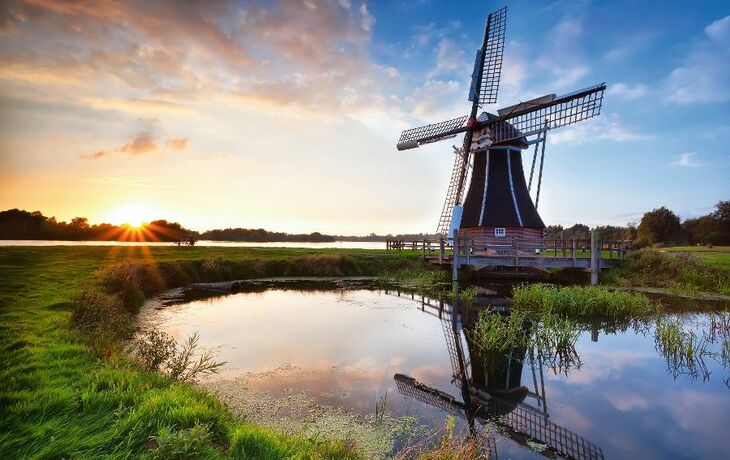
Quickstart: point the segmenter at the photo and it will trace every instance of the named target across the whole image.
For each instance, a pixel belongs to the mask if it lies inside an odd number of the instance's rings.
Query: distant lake
[[[274,247],[297,248],[330,248],[353,249],[385,249],[385,242],[370,242],[348,241],[322,242],[238,242],[201,240],[196,243],[196,247]],[[74,241],[52,240],[0,240],[0,246],[136,246],[175,246],[175,242],[131,242],[109,241]]]

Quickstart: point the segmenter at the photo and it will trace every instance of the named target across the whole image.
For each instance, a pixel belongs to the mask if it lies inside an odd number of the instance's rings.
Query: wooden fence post
[[[445,238],[441,237],[439,243],[439,265],[443,264],[444,255],[445,251],[445,246],[444,239]]]
[[[453,247],[452,270],[452,287],[456,288],[458,284],[458,277],[459,255],[459,241],[458,230],[455,229],[453,232]]]
[[[591,230],[591,262],[590,264],[591,282],[592,285],[599,285],[600,265],[600,254],[601,248],[600,243],[598,239],[598,232],[595,230]]]
[[[573,267],[576,267],[576,260],[577,256],[576,251],[576,242],[574,237],[571,241],[571,248],[573,263]]]

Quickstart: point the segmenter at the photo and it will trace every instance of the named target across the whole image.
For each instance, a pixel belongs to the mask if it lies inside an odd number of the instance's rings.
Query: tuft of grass
[[[628,318],[645,317],[655,314],[661,306],[642,294],[623,291],[615,291],[599,286],[569,286],[563,287],[541,284],[531,284],[515,287],[513,294],[513,309],[518,310],[537,312],[548,312],[559,316],[587,320],[598,318]]]
[[[153,460],[177,460],[215,458],[217,451],[214,450],[211,444],[211,435],[207,426],[197,424],[188,429],[177,430],[172,427],[163,427],[159,430],[157,435],[150,438],[151,444],[154,446],[149,458]]]

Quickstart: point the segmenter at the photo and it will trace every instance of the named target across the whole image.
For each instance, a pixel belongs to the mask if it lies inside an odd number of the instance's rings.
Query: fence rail
[[[574,268],[585,269],[591,273],[591,284],[598,284],[598,279],[601,269],[613,266],[623,260],[631,245],[630,240],[610,240],[600,241],[596,231],[591,231],[591,239],[541,238],[543,237],[516,236],[503,238],[464,236],[455,231],[453,239],[425,240],[406,241],[402,240],[387,240],[386,249],[421,251],[424,259],[439,265],[452,265],[453,281],[457,279],[458,269],[463,266],[471,266],[478,269],[490,266],[548,268]]]
[[[543,238],[514,237],[505,239],[503,243],[494,243],[494,239],[478,238],[459,238],[459,250],[461,255],[484,253],[484,255],[513,257],[517,255],[539,255],[545,257],[567,257],[590,258],[591,239],[579,238]],[[443,238],[434,240],[411,240],[387,239],[386,244],[386,250],[409,250],[430,253],[438,252],[445,255],[453,254],[453,238]],[[631,246],[631,240],[605,240],[598,242],[600,252],[606,253],[608,259],[623,259]]]

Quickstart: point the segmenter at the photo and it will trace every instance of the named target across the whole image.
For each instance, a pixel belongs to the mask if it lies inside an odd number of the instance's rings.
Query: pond
[[[575,347],[577,360],[559,365],[535,350],[512,349],[497,356],[489,367],[468,334],[478,316],[474,308],[457,308],[447,302],[394,291],[358,286],[314,289],[298,286],[260,287],[256,291],[210,297],[164,306],[153,302],[140,315],[143,326],[155,325],[180,340],[198,330],[202,346],[218,348],[218,359],[228,362],[222,371],[200,383],[218,395],[237,415],[285,431],[352,438],[373,456],[390,455],[410,445],[426,445],[439,435],[448,420],[454,420],[459,433],[479,432],[486,436],[488,449],[501,458],[539,458],[558,455],[575,458],[723,458],[730,449],[730,383],[726,357],[708,356],[699,367],[673,364],[656,349],[652,323],[609,332],[600,327],[582,331]],[[699,331],[709,323],[707,315],[694,312],[676,315],[689,327]],[[478,303],[504,304],[503,298],[480,298]]]

